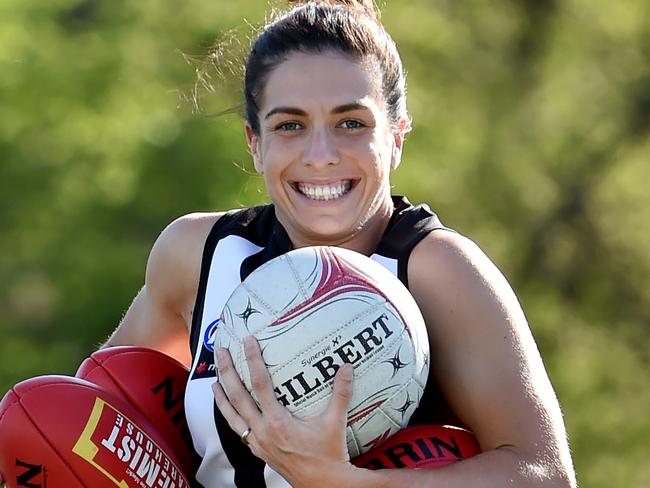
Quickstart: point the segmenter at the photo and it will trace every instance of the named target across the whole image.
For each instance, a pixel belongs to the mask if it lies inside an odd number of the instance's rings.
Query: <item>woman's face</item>
[[[380,86],[380,77],[370,63],[358,62],[335,52],[312,54],[295,52],[271,72],[264,90],[259,110],[260,133],[256,136],[248,124],[246,128],[248,143],[258,172],[263,174],[268,192],[276,207],[276,214],[295,246],[324,244],[344,246],[364,252],[372,251],[381,237],[392,211],[389,178],[389,172],[399,164],[403,135],[391,130]]]

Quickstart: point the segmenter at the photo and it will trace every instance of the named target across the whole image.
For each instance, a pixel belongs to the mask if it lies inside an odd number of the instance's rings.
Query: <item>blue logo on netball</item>
[[[216,377],[216,367],[214,361],[214,350],[216,333],[220,321],[217,319],[212,322],[207,326],[203,335],[200,350],[198,353],[199,356],[191,375],[190,380]]]

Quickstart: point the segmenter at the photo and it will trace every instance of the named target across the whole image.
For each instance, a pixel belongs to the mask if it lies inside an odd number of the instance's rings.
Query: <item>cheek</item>
[[[288,156],[287,151],[284,151],[277,147],[273,147],[264,152],[262,160],[262,173],[267,191],[271,196],[275,195],[282,184],[283,180],[287,179],[286,175],[289,168],[291,159]]]
[[[276,154],[270,153],[265,154],[263,161],[264,174],[266,178],[277,177],[282,171],[286,165],[284,163],[282,159],[277,156],[280,156]]]
[[[341,153],[341,155],[352,160],[361,161],[365,166],[372,167],[379,167],[383,158],[383,145],[373,138],[349,138],[340,141],[339,146]]]
[[[387,146],[385,143],[375,143],[370,146],[369,151],[372,160],[374,164],[374,170],[379,177],[390,171],[392,158],[392,147]]]
[[[271,168],[284,167],[288,166],[296,157],[300,148],[298,142],[289,138],[274,137],[270,135],[261,149],[262,160],[267,172]]]

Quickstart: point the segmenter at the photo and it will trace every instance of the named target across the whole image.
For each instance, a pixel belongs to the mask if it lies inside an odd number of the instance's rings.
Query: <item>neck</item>
[[[296,236],[288,231],[289,237],[294,248],[298,248],[310,246],[332,246],[341,247],[355,251],[368,256],[374,253],[385,232],[393,213],[394,208],[391,196],[379,203],[374,211],[369,218],[359,224],[358,228],[352,233],[343,237],[339,236],[333,236],[329,239],[322,236]]]

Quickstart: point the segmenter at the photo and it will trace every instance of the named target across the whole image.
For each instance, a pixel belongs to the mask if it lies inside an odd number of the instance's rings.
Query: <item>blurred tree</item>
[[[400,48],[409,77],[409,103],[414,122],[401,166],[394,176],[395,191],[431,204],[448,224],[475,239],[509,277],[522,300],[565,412],[582,487],[649,487],[650,390],[649,386],[650,258],[647,241],[650,231],[650,164],[650,4],[641,0],[507,0],[500,2],[429,0],[385,1],[383,19]],[[266,2],[146,1],[55,0],[48,2],[5,0],[0,5],[0,307],[0,391],[26,377],[49,373],[72,373],[80,361],[110,333],[142,283],[146,255],[160,230],[175,217],[192,211],[230,208],[266,200],[261,180],[242,169],[250,167],[238,115],[208,116],[241,103],[232,72],[239,72],[238,53],[265,18]],[[204,67],[203,55],[216,38],[223,40],[218,66],[227,78]],[[191,97],[200,97],[203,113],[193,113]]]

